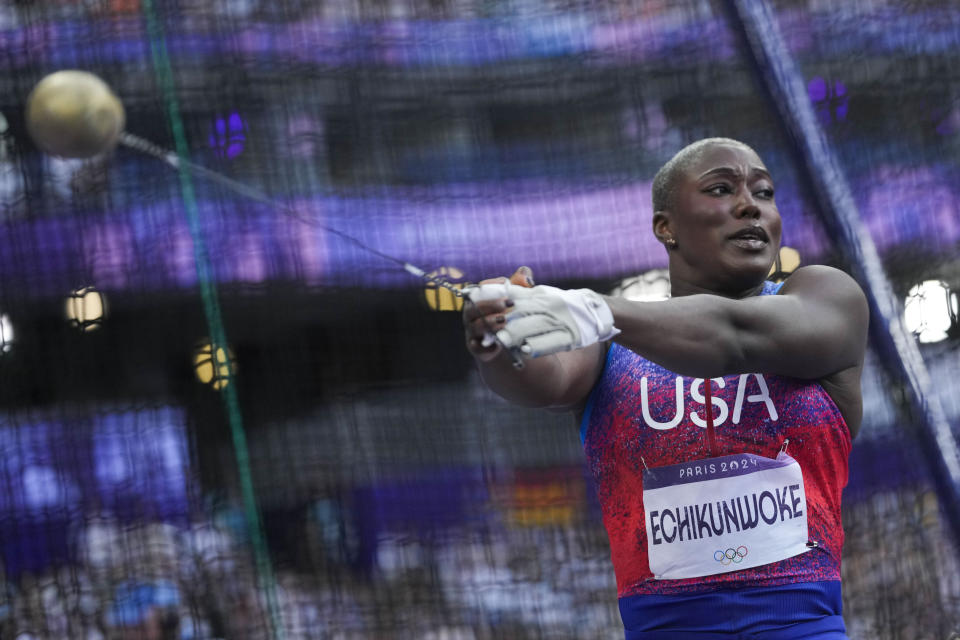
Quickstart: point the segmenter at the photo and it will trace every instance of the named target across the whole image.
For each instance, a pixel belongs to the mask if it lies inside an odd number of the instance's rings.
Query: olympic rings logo
[[[748,553],[748,548],[742,545],[736,548],[728,548],[724,551],[719,550],[715,551],[714,556],[715,561],[720,562],[723,566],[727,566],[733,563],[741,563]]]

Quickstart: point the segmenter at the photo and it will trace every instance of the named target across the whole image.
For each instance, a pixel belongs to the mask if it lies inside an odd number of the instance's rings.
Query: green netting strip
[[[143,6],[151,49],[151,55],[156,79],[162,91],[175,144],[175,150],[181,161],[179,173],[182,197],[193,245],[198,282],[211,343],[211,354],[215,371],[218,369],[217,348],[227,349],[227,340],[211,265],[199,221],[199,211],[190,172],[187,141],[174,88],[172,69],[168,55],[163,28],[156,16],[153,0],[143,0]],[[261,518],[254,491],[248,451],[236,387],[232,380],[232,369],[228,365],[222,395],[232,437],[241,489],[245,519],[254,554],[259,588],[265,597],[268,609],[272,637],[281,640],[284,636],[276,594],[276,583],[263,531]]]

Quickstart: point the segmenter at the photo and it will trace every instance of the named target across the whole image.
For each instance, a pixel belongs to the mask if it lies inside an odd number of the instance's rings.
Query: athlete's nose
[[[738,218],[760,218],[761,211],[749,189],[743,189],[735,205],[735,216]]]

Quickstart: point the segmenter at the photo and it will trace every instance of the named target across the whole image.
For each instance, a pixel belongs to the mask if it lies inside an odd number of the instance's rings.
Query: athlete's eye
[[[732,193],[732,189],[727,184],[720,183],[711,186],[705,189],[705,192],[714,195],[724,195]]]
[[[774,188],[766,188],[754,192],[754,195],[762,199],[774,199]]]

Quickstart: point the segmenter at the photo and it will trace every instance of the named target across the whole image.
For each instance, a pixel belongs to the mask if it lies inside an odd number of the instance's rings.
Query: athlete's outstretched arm
[[[687,376],[708,377],[762,371],[805,379],[818,379],[861,364],[865,353],[869,314],[865,296],[854,280],[839,270],[823,266],[810,266],[798,270],[785,282],[779,295],[759,296],[736,300],[714,295],[690,295],[652,303],[631,302],[620,298],[605,298],[614,315],[615,327],[621,330],[615,341],[674,372]]]

